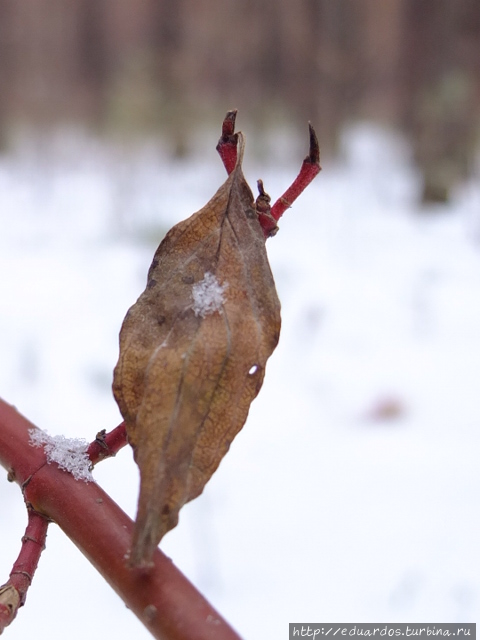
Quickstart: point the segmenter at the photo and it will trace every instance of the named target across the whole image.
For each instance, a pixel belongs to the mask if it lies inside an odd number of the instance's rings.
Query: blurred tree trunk
[[[358,111],[360,117],[370,118],[391,124],[398,121],[400,114],[400,77],[402,41],[403,13],[404,0],[363,0],[359,5],[359,25],[361,44],[361,54],[358,61],[356,72],[361,79],[361,94]]]
[[[159,90],[159,107],[162,111],[162,116],[168,123],[167,133],[173,145],[173,152],[178,157],[184,156],[187,150],[188,122],[187,94],[188,90],[188,68],[185,64],[184,19],[184,0],[163,0],[159,2],[153,2],[151,6],[150,41],[154,54],[154,70],[153,79]]]
[[[106,26],[105,13],[106,9],[104,0],[83,0],[79,5],[77,40],[78,44],[77,58],[79,83],[83,88],[85,94],[89,119],[96,124],[102,123],[104,117],[108,74],[108,52],[106,42]]]
[[[7,147],[7,133],[6,131],[8,114],[8,106],[7,102],[8,94],[8,87],[11,81],[11,44],[9,37],[8,25],[10,24],[9,11],[9,4],[5,2],[0,2],[0,153]]]
[[[336,149],[340,127],[355,114],[358,103],[361,85],[361,80],[357,64],[360,54],[361,46],[358,27],[361,3],[351,2],[351,0],[322,0],[318,3],[319,11],[319,45],[316,52],[316,57],[318,64],[318,98],[317,117],[319,121],[319,136],[323,150],[331,151]]]
[[[452,187],[458,180],[467,176],[474,156],[480,120],[478,114],[480,78],[480,15],[478,2],[474,0],[459,0],[453,3],[448,0],[406,0],[404,51],[404,88],[404,124],[412,139],[416,161],[422,171],[424,179],[423,200],[444,202],[448,198]]]

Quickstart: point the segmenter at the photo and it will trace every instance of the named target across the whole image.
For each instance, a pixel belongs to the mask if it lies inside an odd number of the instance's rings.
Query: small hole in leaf
[[[257,371],[258,369],[258,365],[254,364],[249,370],[249,375],[254,375]]]

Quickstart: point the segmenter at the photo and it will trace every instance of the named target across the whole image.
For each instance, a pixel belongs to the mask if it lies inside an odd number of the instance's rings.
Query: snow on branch
[[[43,446],[48,464],[55,462],[62,469],[72,474],[75,479],[87,482],[93,482],[94,478],[91,472],[92,464],[89,458],[87,451],[89,445],[86,440],[77,438],[67,438],[61,435],[51,436],[43,430],[36,428],[29,429],[30,440],[30,444],[35,447],[39,447]]]

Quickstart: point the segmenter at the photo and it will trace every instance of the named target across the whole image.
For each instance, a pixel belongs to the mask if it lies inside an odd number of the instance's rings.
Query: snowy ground
[[[279,346],[269,363],[265,383],[246,424],[203,496],[183,509],[178,528],[167,535],[161,547],[246,640],[287,638],[289,622],[480,622],[480,470],[480,190],[477,181],[459,190],[450,206],[421,212],[415,200],[419,184],[400,141],[365,125],[347,134],[342,163],[325,163],[322,173],[282,221],[280,232],[267,246],[282,305],[283,327]],[[111,152],[97,143],[72,136],[53,146],[39,143],[0,160],[0,395],[48,433],[91,439],[99,429],[114,427],[121,420],[110,392],[112,370],[117,358],[117,333],[126,310],[143,289],[153,251],[165,229],[204,205],[225,177],[214,151],[216,133],[205,144],[205,157],[169,164],[158,147]],[[51,526],[47,546],[25,606],[5,636],[11,639],[148,638],[147,632],[58,528]],[[25,516],[17,485],[0,482],[0,582],[5,580],[19,547]],[[133,517],[139,480],[129,449],[97,468],[95,478]],[[291,165],[288,148],[261,168],[249,158],[248,130],[245,172],[251,184],[260,176],[273,197],[279,195],[294,175],[306,150]]]

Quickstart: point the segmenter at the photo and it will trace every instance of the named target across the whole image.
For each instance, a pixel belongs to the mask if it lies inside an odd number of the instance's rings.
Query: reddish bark
[[[277,222],[287,208],[291,207],[293,203],[304,190],[312,181],[321,170],[319,145],[313,126],[309,122],[309,132],[310,140],[309,153],[303,162],[299,174],[292,184],[278,200],[276,201],[271,210],[272,216]]]
[[[115,456],[118,451],[128,444],[127,436],[124,421],[118,427],[107,433],[105,429],[98,433],[95,439],[89,446],[87,450],[87,453],[93,465],[104,459]]]
[[[18,557],[12,568],[8,582],[0,587],[0,632],[13,621],[19,608],[25,604],[27,590],[30,586],[42,552],[45,547],[45,542],[49,519],[29,508],[28,515],[28,522],[25,533],[22,539],[22,547]]]
[[[226,115],[222,125],[222,135],[217,145],[217,150],[221,158],[227,172],[229,176],[235,168],[237,157],[237,150],[238,136],[234,133],[237,110],[230,110]]]
[[[133,523],[111,498],[96,484],[76,481],[70,473],[60,470],[56,464],[47,464],[43,449],[30,446],[28,430],[35,427],[11,406],[0,400],[0,462],[9,472],[9,477],[17,482],[23,489],[25,500],[37,512],[56,522],[97,569],[127,605],[156,638],[163,640],[239,640],[239,637],[165,555],[158,548],[154,555],[154,566],[149,572],[131,570],[126,563],[132,538]]]
[[[295,201],[321,170],[319,144],[313,127],[309,122],[309,132],[310,140],[309,153],[302,164],[299,174],[292,184],[270,209],[270,197],[264,192],[262,180],[258,180],[259,192],[259,199],[257,199],[257,212],[259,216],[259,221],[266,239],[274,235],[278,229],[276,223],[283,214]],[[234,133],[237,110],[233,110],[226,113],[222,128],[222,134],[217,145],[217,150],[229,175],[234,169],[237,158],[237,151],[238,135]]]

